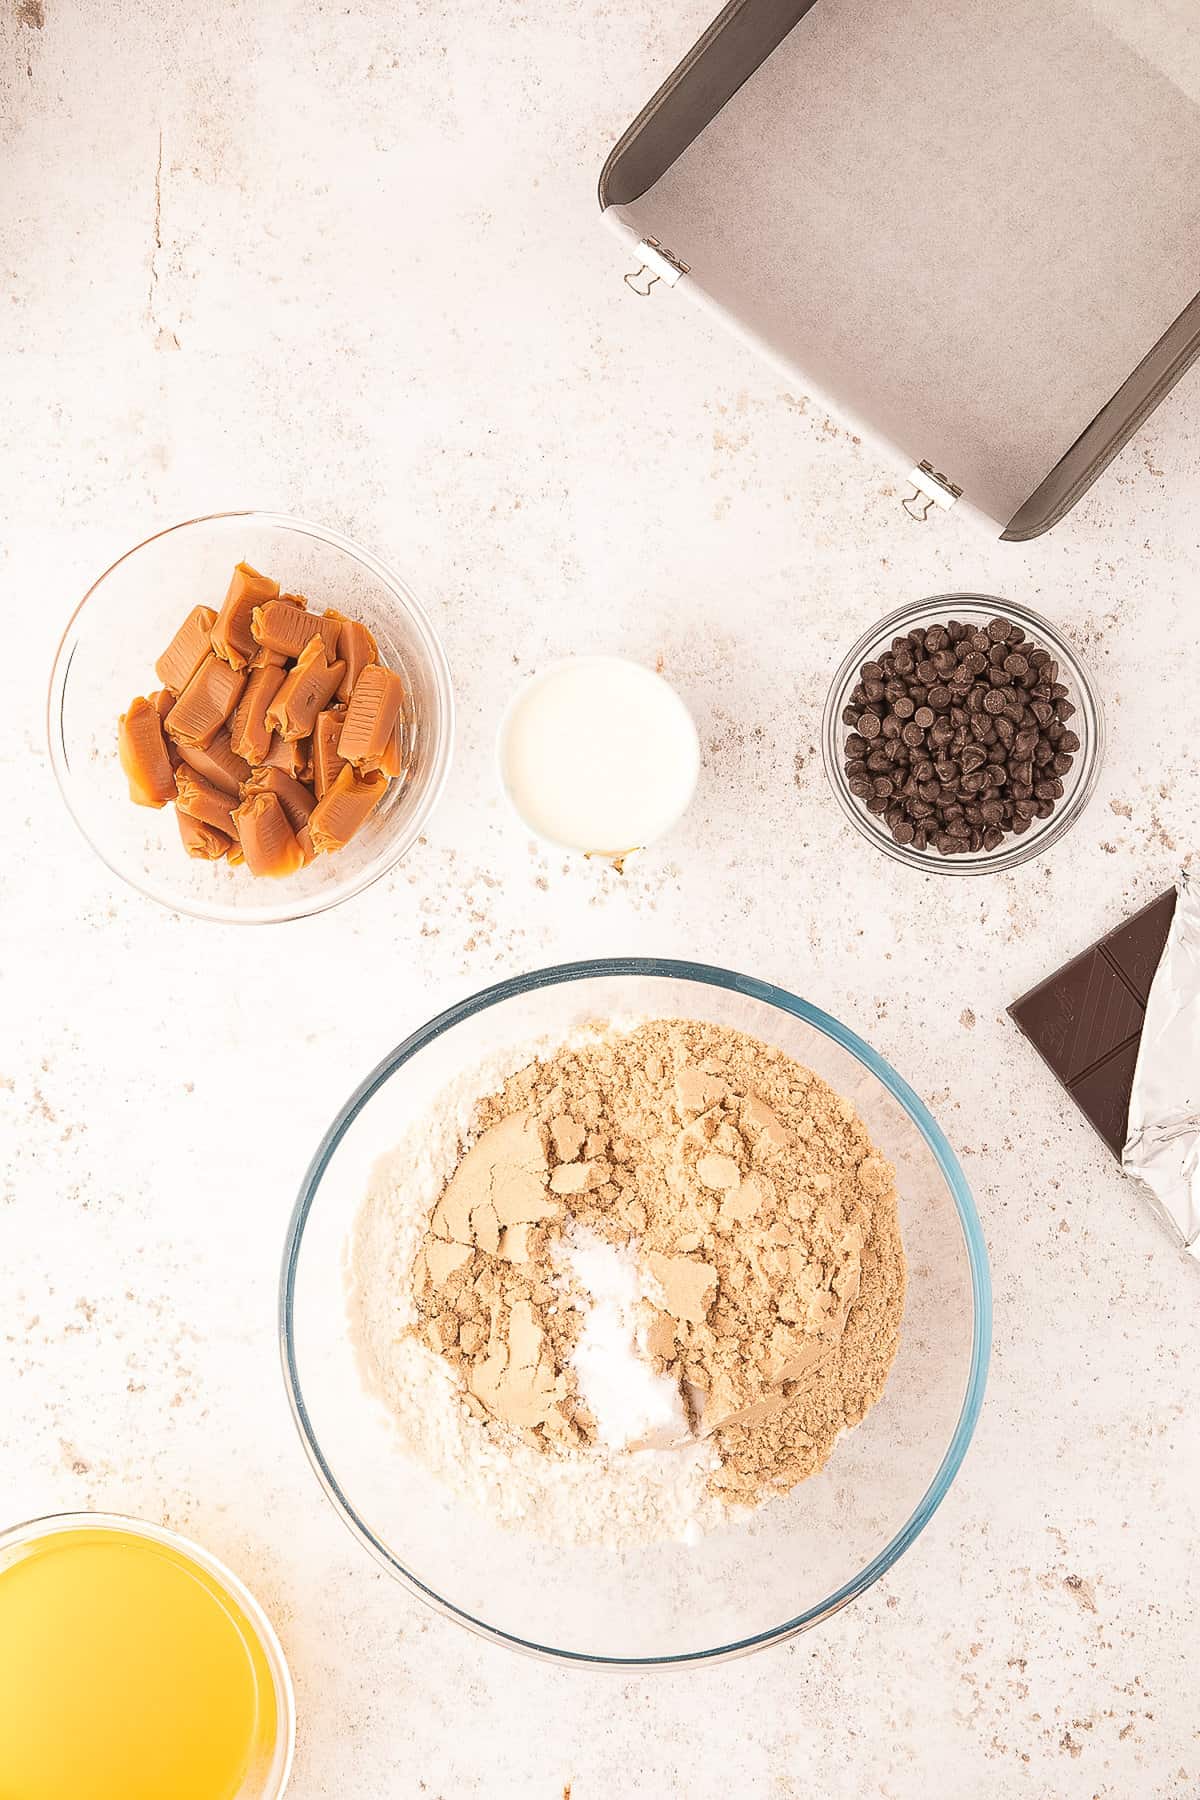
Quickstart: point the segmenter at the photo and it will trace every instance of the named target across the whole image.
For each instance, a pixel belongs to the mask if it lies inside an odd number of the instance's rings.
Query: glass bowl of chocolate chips
[[[917,869],[953,875],[990,873],[1013,867],[1045,851],[1067,831],[1089,800],[1098,776],[1104,744],[1103,714],[1094,683],[1078,652],[1042,617],[990,595],[948,594],[924,599],[887,615],[852,647],[833,680],[823,721],[823,753],[830,784],[843,811],[861,833],[885,853]]]

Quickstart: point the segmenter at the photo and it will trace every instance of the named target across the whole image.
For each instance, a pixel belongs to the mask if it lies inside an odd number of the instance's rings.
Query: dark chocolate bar
[[[1119,1160],[1124,1146],[1130,1093],[1149,991],[1166,941],[1177,898],[1172,888],[1012,1004],[1008,1013]]]

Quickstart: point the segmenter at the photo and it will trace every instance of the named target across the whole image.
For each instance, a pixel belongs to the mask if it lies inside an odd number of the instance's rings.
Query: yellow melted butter
[[[0,1565],[0,1800],[233,1800],[261,1776],[272,1756],[278,1726],[272,1675],[258,1635],[237,1602],[212,1576],[174,1547],[110,1527],[88,1527],[52,1533],[17,1547]]]

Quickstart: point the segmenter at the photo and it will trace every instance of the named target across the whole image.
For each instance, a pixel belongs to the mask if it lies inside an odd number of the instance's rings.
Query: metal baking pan
[[[1169,0],[893,0],[731,0],[615,145],[599,180],[604,217],[637,247],[637,292],[677,287],[712,307],[859,429],[891,445],[913,469],[908,508],[919,516],[962,499],[1016,541],[1036,537],[1063,517],[1200,352],[1200,17]]]

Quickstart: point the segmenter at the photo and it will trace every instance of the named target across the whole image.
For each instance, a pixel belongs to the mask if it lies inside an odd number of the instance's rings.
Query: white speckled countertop
[[[1186,671],[1200,653],[1200,382],[1192,375],[1065,525],[1027,548],[1000,546],[956,514],[918,530],[899,514],[896,472],[676,295],[634,300],[593,192],[608,144],[708,20],[712,0],[686,0],[666,17],[639,0],[334,6],[0,0],[2,590],[9,662],[3,759],[7,819],[0,977],[0,1485],[6,1517],[92,1505],[163,1519],[198,1537],[248,1578],[280,1625],[301,1708],[294,1800],[832,1796],[1189,1797],[1200,1793],[1200,1740],[1186,1640],[1196,1632],[1200,1282],[1003,1016],[1005,1003],[1160,889],[1200,842],[1200,744]],[[617,952],[691,954],[783,982],[854,1025],[923,1090],[954,1142],[977,1196],[994,1263],[997,1345],[983,1423],[955,1488],[918,1545],[859,1603],[801,1641],[729,1667],[652,1680],[558,1672],[483,1644],[421,1608],[359,1552],[318,1491],[293,1432],[277,1372],[274,1314],[278,1253],[300,1171],[337,1102],[383,1051],[437,1008],[503,974],[566,957]],[[176,519],[247,503],[326,519],[406,570],[445,637],[461,705],[461,740],[449,791],[424,844],[395,876],[331,915],[279,930],[201,928],[114,886],[59,804],[44,752],[43,683],[60,629],[89,580],[135,540]],[[825,790],[816,733],[829,672],[857,632],[903,599],[960,587],[1027,601],[1074,635],[1092,659],[1108,708],[1110,751],[1091,810],[1048,859],[981,882],[915,878],[860,846]],[[616,649],[662,664],[696,713],[707,758],[697,805],[663,851],[618,876],[538,852],[503,813],[489,763],[495,719],[517,672],[580,647]],[[300,953],[327,970],[296,1033],[277,1011]],[[274,1155],[244,1160],[257,1129],[247,1090],[279,1128]]]

